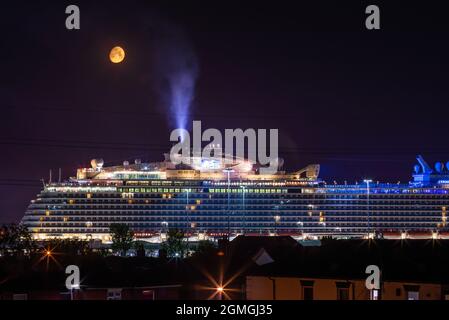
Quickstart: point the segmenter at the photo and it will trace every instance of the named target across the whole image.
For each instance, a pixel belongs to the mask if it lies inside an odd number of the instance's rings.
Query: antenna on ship
[[[41,180],[41,181],[43,185],[44,190],[45,188],[45,181],[43,177]]]
[[[59,174],[58,179],[58,183],[61,183],[61,176],[62,170],[63,169],[59,168]]]
[[[49,173],[49,184],[53,183],[52,182],[52,171],[50,168]]]

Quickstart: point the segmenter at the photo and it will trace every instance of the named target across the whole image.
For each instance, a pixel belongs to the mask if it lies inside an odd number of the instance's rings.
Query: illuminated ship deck
[[[142,163],[137,159],[133,165],[126,162],[122,166],[104,167],[102,160],[93,160],[91,168],[78,169],[77,177],[62,183],[48,183],[30,204],[21,222],[39,239],[58,237],[67,238],[100,239],[105,242],[110,241],[109,228],[111,224],[121,223],[129,225],[137,237],[155,242],[163,240],[168,229],[175,228],[181,229],[193,240],[230,234],[263,235],[286,234],[301,238],[324,236],[328,235],[340,237],[362,236],[366,237],[381,233],[384,237],[401,238],[411,237],[438,238],[447,237],[446,209],[449,205],[449,175],[442,164],[437,164],[434,171],[419,157],[420,166],[415,166],[414,180],[408,184],[381,184],[368,181],[354,185],[329,185],[318,179],[319,165],[311,165],[302,170],[291,173],[280,172],[270,175],[257,174],[257,167],[243,160],[235,160],[232,164],[211,160],[203,160],[196,166],[174,165],[168,160],[155,163]]]

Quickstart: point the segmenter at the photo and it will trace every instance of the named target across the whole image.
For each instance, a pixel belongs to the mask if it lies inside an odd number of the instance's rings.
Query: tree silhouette
[[[7,255],[11,254],[15,256],[20,255],[30,255],[36,248],[36,244],[33,239],[31,234],[25,226],[16,224],[12,224],[8,225],[4,225],[0,227],[0,251],[3,255]]]
[[[132,246],[134,238],[133,232],[129,228],[126,224],[114,224],[110,226],[110,233],[112,237],[112,249],[119,251],[121,256],[125,256],[127,252]]]
[[[186,255],[188,247],[187,239],[186,239],[184,234],[181,230],[177,229],[170,229],[167,234],[167,239],[162,244],[162,249],[164,249],[169,257],[178,257],[182,258]]]

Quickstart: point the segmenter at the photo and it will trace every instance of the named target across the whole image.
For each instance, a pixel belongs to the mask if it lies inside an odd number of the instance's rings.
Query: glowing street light
[[[60,266],[59,262],[55,259],[55,256],[58,254],[52,251],[54,250],[50,248],[46,248],[42,250],[42,255],[40,258],[37,263],[38,263],[45,260],[46,261],[47,269],[47,271],[49,266],[50,260],[51,260],[57,264],[59,266]]]
[[[217,297],[218,295],[218,300],[223,300],[224,288],[222,286],[218,286],[216,289]]]
[[[274,216],[275,224],[275,233],[277,236],[277,226],[281,218],[279,215],[275,215],[277,216]]]
[[[73,300],[74,300],[74,290],[80,290],[80,285],[78,284],[72,284],[70,287],[70,299]]]
[[[164,233],[162,232],[167,232],[168,230],[168,222],[166,221],[162,221],[161,223],[162,227],[162,231],[160,232]]]
[[[303,232],[302,231],[304,224],[302,221],[297,221],[296,224],[297,224],[299,229],[300,229],[302,235]]]

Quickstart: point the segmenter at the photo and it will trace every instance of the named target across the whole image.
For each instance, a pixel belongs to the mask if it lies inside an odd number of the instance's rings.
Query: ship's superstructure
[[[225,159],[205,158],[191,159],[190,165],[174,165],[166,154],[165,161],[149,163],[138,160],[131,164],[126,161],[120,166],[104,166],[103,160],[92,160],[90,168],[78,169],[77,176],[62,183],[48,183],[30,204],[22,221],[38,239],[65,238],[99,239],[106,242],[110,241],[109,226],[119,223],[129,225],[137,237],[151,241],[162,241],[170,228],[182,229],[191,239],[241,234],[252,235],[288,234],[300,237],[316,237],[329,235],[342,237],[382,235],[386,237],[424,237],[433,238],[446,237],[448,231],[446,211],[449,206],[449,173],[441,163],[437,163],[434,170],[419,156],[412,182],[408,184],[382,184],[368,180],[352,185],[327,184],[318,178],[319,165],[310,165],[302,170],[289,173],[280,170],[275,174],[261,174],[257,166],[243,159]]]

